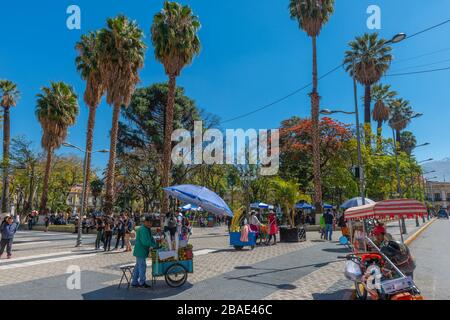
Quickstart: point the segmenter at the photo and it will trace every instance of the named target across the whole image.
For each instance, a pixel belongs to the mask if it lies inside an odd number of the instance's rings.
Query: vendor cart
[[[171,287],[176,288],[183,286],[186,282],[189,274],[193,274],[193,256],[189,257],[190,259],[185,260],[171,261],[165,261],[160,259],[161,250],[155,250],[152,254],[152,287],[154,287],[156,283],[158,277],[164,277],[167,285]]]
[[[349,222],[350,236],[350,241],[344,236],[340,239],[341,243],[349,246],[353,252],[345,257],[347,261],[345,274],[348,279],[354,281],[357,299],[364,300],[370,295],[372,299],[404,300],[416,300],[423,299],[411,276],[406,276],[383,252],[382,248],[376,245],[369,237],[378,222],[392,221],[403,218],[412,218],[425,215],[427,212],[425,205],[418,201],[406,199],[397,199],[393,200],[387,200],[348,209],[345,213],[345,219]],[[401,244],[403,244],[403,236],[401,236]],[[399,227],[401,227],[399,220]]]
[[[252,232],[248,232],[248,242],[242,242],[241,239],[241,232],[230,232],[230,245],[234,247],[237,250],[241,250],[245,247],[249,247],[253,250],[255,248],[256,244],[256,233]]]

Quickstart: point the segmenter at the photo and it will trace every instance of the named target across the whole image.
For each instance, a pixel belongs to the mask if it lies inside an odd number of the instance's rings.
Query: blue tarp
[[[184,203],[200,206],[206,211],[219,215],[223,214],[229,216],[233,217],[233,213],[223,199],[214,192],[204,187],[195,185],[181,185],[177,186],[172,186],[163,189],[169,195],[179,200]]]

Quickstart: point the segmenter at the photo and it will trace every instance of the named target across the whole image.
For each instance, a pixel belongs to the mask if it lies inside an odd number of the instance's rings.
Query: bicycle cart
[[[169,261],[165,261],[160,259],[160,250],[155,250],[157,251],[152,252],[152,286],[154,289],[158,277],[164,277],[167,285],[173,288],[177,288],[183,286],[186,282],[188,278],[188,274],[193,274],[193,257],[187,260]]]
[[[248,232],[248,242],[243,242],[240,240],[241,236],[241,232],[230,232],[230,245],[235,247],[234,248],[237,250],[242,250],[243,248],[247,246],[251,247],[252,251],[255,248],[256,244],[256,233],[252,232]]]

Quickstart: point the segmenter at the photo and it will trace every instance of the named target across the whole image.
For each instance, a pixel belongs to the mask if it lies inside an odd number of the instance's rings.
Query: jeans
[[[104,250],[107,251],[107,250],[110,251],[111,244],[112,238],[112,231],[107,231],[105,232],[104,241]]]
[[[10,257],[12,253],[12,249],[13,239],[2,239],[0,242],[0,254],[1,256],[4,252],[6,246],[6,248],[8,257],[9,255]]]
[[[135,286],[138,285],[144,285],[146,280],[146,268],[147,270],[146,258],[144,258],[136,257],[136,263],[133,274],[131,285]]]
[[[333,225],[331,224],[326,224],[325,229],[325,239],[331,241],[332,239]]]
[[[123,249],[125,245],[125,238],[124,240],[125,234],[123,233],[118,233],[115,246],[115,249],[117,249],[119,244],[120,239],[122,239],[121,249]]]
[[[99,230],[98,232],[97,230],[97,235],[95,243],[95,249],[99,249],[100,247],[100,242],[102,241],[103,235],[103,230]]]

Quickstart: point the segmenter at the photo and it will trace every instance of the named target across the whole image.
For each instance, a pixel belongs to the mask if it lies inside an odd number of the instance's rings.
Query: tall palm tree
[[[201,45],[197,33],[201,25],[197,16],[195,16],[189,6],[183,6],[176,2],[165,1],[163,8],[160,12],[155,15],[151,29],[152,37],[152,42],[154,46],[156,59],[162,63],[166,73],[169,78],[169,92],[166,110],[165,111],[165,127],[164,138],[163,161],[162,186],[166,188],[169,184],[169,175],[171,167],[171,137],[173,129],[173,119],[176,84],[176,80],[185,66],[191,64],[195,56],[199,54]],[[162,213],[168,212],[168,200],[164,195],[162,203]]]
[[[48,184],[51,171],[51,164],[54,150],[58,149],[67,137],[68,127],[74,124],[79,111],[77,97],[72,87],[64,82],[51,82],[50,87],[42,87],[42,93],[37,94],[37,104],[35,112],[43,130],[41,142],[43,148],[47,153],[47,155],[40,207],[40,212],[44,212],[47,208]]]
[[[144,58],[146,46],[143,40],[143,32],[138,26],[135,21],[131,21],[122,14],[114,18],[107,19],[107,27],[99,31],[98,38],[98,59],[101,78],[106,90],[107,103],[113,106],[113,111],[112,124],[110,136],[110,151],[106,181],[106,190],[104,208],[106,214],[111,214],[113,210],[114,200],[114,188],[116,151],[117,145],[118,125],[121,106],[127,107],[130,103],[132,94],[134,93],[136,86],[140,81],[138,73],[144,64]]]
[[[401,131],[405,129],[411,121],[412,117],[414,113],[409,101],[402,98],[398,98],[390,106],[390,111],[389,126],[396,131],[396,140],[399,146],[401,142]]]
[[[417,140],[415,136],[412,132],[408,131],[402,131],[400,135],[400,141],[401,139],[400,147],[401,151],[402,151],[411,156],[414,149],[416,148],[417,144]]]
[[[320,166],[321,161],[320,156],[320,140],[319,117],[319,111],[320,97],[318,92],[317,47],[316,41],[324,24],[326,24],[334,11],[334,0],[290,0],[289,8],[291,19],[298,21],[299,27],[303,30],[312,38],[313,58],[313,68],[312,77],[313,89],[310,95],[311,99],[312,136],[313,154],[314,190],[314,200],[318,213],[321,213],[322,207],[321,171]]]
[[[93,145],[93,134],[97,107],[100,103],[105,90],[101,78],[98,62],[98,49],[97,45],[98,41],[98,32],[91,32],[87,35],[82,35],[81,41],[77,43],[75,48],[78,52],[78,56],[76,58],[76,67],[81,76],[86,82],[86,87],[84,95],[84,100],[89,109],[88,124],[86,138],[86,155],[87,159],[86,164],[86,176],[87,186],[83,191],[85,195],[82,195],[85,200],[85,207],[87,206],[89,190],[91,156]]]
[[[344,62],[346,70],[351,76],[355,75],[356,80],[365,87],[364,104],[364,117],[366,144],[369,148],[370,144],[371,124],[371,86],[378,82],[388,69],[392,60],[392,56],[390,53],[392,50],[390,46],[386,45],[386,40],[382,39],[378,39],[378,33],[369,34],[367,33],[360,37],[358,37],[349,43],[351,49],[346,52]],[[353,70],[353,61],[355,65],[355,70]]]
[[[10,108],[16,106],[20,94],[17,88],[16,84],[8,80],[0,80],[0,106],[3,107],[3,162],[2,166],[3,172],[3,181],[2,198],[1,209],[3,213],[9,211],[9,161],[10,139]]]
[[[377,84],[372,87],[372,100],[375,101],[373,110],[372,115],[373,120],[377,122],[377,150],[380,151],[382,142],[382,127],[385,122],[389,120],[389,110],[391,104],[392,104],[397,93],[396,91],[391,91],[391,86],[389,85]]]

